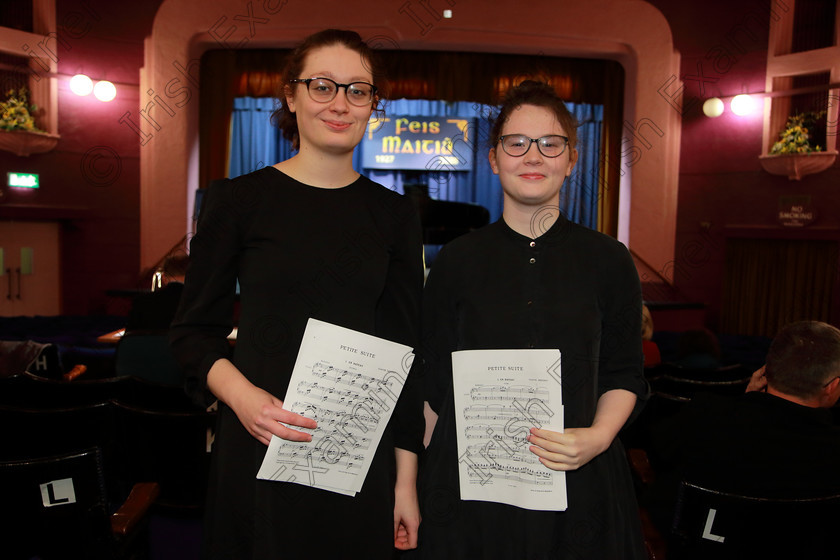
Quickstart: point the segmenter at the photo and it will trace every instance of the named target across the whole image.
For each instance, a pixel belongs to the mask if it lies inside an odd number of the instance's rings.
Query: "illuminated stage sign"
[[[395,170],[456,171],[471,171],[473,164],[473,153],[475,126],[472,118],[459,118],[415,116],[381,118],[371,120],[363,141],[362,167],[370,169]]]

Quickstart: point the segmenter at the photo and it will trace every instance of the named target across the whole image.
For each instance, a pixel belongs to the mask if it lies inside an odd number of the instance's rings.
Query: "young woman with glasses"
[[[427,400],[438,418],[421,470],[421,510],[423,514],[419,550],[424,558],[531,558],[628,559],[645,557],[633,487],[625,455],[616,435],[647,390],[642,367],[640,282],[628,250],[616,240],[568,221],[559,209],[559,191],[577,161],[575,121],[551,86],[528,80],[508,92],[491,133],[490,168],[499,176],[504,195],[502,220],[455,240],[443,248],[430,272],[424,294],[423,343]],[[568,506],[565,511],[536,511],[488,501],[461,500],[453,391],[451,353],[456,350],[525,349],[560,349],[565,432],[514,426],[515,440],[504,442],[487,435],[487,445],[499,453],[517,446],[537,456],[543,468],[566,472]]]
[[[422,448],[423,421],[421,389],[409,376],[360,492],[354,497],[297,484],[255,479],[272,435],[291,441],[311,441],[311,435],[295,428],[315,428],[314,420],[281,409],[306,323],[310,317],[415,347],[418,334],[423,272],[420,226],[410,201],[358,174],[352,167],[352,152],[361,140],[372,112],[378,110],[383,80],[377,56],[354,31],[328,30],[310,36],[292,52],[282,76],[281,107],[275,114],[279,126],[299,151],[290,159],[234,179],[216,183],[209,189],[191,248],[191,259],[179,312],[172,327],[173,347],[185,370],[188,390],[206,403],[219,399],[219,416],[210,475],[203,553],[207,558],[390,558],[395,548],[415,547],[420,516],[416,493],[417,454]],[[231,331],[237,279],[241,287],[238,335],[233,356],[225,336]],[[289,478],[308,475],[289,469]]]

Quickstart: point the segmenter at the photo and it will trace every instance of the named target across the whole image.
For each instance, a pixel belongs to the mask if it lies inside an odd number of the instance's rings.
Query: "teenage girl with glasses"
[[[278,125],[299,151],[289,159],[238,178],[214,184],[208,192],[191,249],[191,259],[180,309],[172,328],[173,347],[186,372],[188,390],[205,404],[219,400],[219,416],[210,474],[203,553],[207,558],[390,558],[395,547],[405,549],[416,546],[419,512],[416,494],[417,453],[422,450],[423,416],[420,389],[409,376],[360,492],[353,497],[287,482],[255,479],[272,435],[291,441],[309,441],[311,436],[295,428],[315,428],[314,421],[281,408],[307,320],[311,317],[415,347],[423,278],[422,247],[419,223],[410,201],[358,174],[352,167],[352,154],[380,100],[377,86],[384,84],[376,54],[353,31],[327,30],[308,37],[290,56],[283,75]],[[237,278],[241,287],[240,316],[234,356],[225,337],[231,331]]]
[[[628,250],[616,240],[568,221],[559,210],[559,191],[577,161],[575,121],[550,85],[529,81],[509,90],[493,128],[489,161],[503,188],[503,215],[500,221],[457,239],[443,248],[430,272],[425,288],[422,355],[426,365],[426,400],[438,417],[421,472],[421,509],[423,513],[419,551],[424,558],[542,559],[567,558],[599,560],[645,558],[637,507],[627,461],[616,435],[647,390],[642,368],[641,333],[641,295],[639,279]],[[501,442],[535,455],[546,470],[566,471],[568,508],[564,511],[536,511],[493,502],[460,500],[451,353],[458,350],[521,349],[560,349],[565,432],[531,426],[526,436],[516,424],[517,442]],[[501,454],[503,448],[488,436],[488,444]]]

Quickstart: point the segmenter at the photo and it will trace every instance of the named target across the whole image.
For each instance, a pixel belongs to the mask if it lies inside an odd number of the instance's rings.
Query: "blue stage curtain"
[[[569,220],[593,229],[597,229],[598,215],[598,199],[601,194],[599,190],[601,182],[599,178],[599,161],[603,120],[603,105],[598,105],[567,103],[567,107],[579,124],[577,131],[578,162],[560,192],[560,207]]]
[[[404,183],[424,183],[429,185],[429,194],[433,199],[474,203],[484,206],[490,211],[491,221],[499,220],[502,209],[502,194],[498,177],[492,173],[487,156],[490,144],[491,117],[495,117],[496,107],[477,103],[398,99],[388,101],[385,107],[386,115],[459,117],[475,119],[475,127],[469,131],[470,140],[459,148],[473,151],[474,169],[470,172],[387,171],[361,168],[362,146],[355,149],[353,161],[355,168],[375,181],[402,193]],[[275,102],[272,98],[235,98],[232,124],[229,177],[234,177],[286,159],[294,153],[289,143],[269,121]],[[570,220],[593,229],[597,228],[597,204],[599,193],[599,155],[603,117],[603,106],[567,103],[569,109],[581,124],[578,130],[579,159],[572,175],[561,190],[560,207]]]
[[[280,130],[271,124],[270,117],[275,107],[276,99],[267,97],[263,98],[241,97],[234,99],[234,108],[232,114],[230,151],[228,177],[236,177],[289,158],[293,153],[290,143],[282,137]]]

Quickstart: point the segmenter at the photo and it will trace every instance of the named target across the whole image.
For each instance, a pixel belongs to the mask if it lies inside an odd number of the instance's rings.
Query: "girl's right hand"
[[[254,385],[227,359],[219,359],[213,365],[207,375],[207,386],[214,395],[233,410],[240,422],[251,435],[262,443],[268,445],[273,435],[292,441],[312,441],[311,435],[288,427],[283,424],[313,429],[318,426],[315,421],[282,408],[283,402],[264,390]]]
[[[313,429],[317,427],[315,420],[305,417],[282,408],[283,402],[261,388],[251,385],[251,390],[235,397],[229,405],[236,414],[239,420],[251,435],[264,444],[268,445],[273,435],[291,441],[300,441],[307,442],[312,440],[312,436],[307,433],[295,430],[285,425],[296,426]]]

